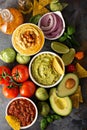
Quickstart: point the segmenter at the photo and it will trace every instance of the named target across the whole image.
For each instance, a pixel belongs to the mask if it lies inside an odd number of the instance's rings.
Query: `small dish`
[[[24,97],[17,97],[13,99],[7,104],[7,105],[5,113],[7,114],[5,115],[9,115],[14,116],[19,119],[20,123],[20,129],[25,129],[31,127],[36,121],[38,116],[38,112],[37,108],[35,104],[31,99]],[[25,124],[27,125],[24,125]]]
[[[44,45],[44,41],[45,37],[44,39],[44,34],[42,30],[36,25],[31,23],[26,23],[24,24],[23,24],[17,27],[13,33],[12,36],[12,44],[15,50],[22,55],[29,56],[34,55],[40,51]]]
[[[46,39],[50,40],[54,40],[59,38],[60,37],[61,37],[65,30],[65,22],[61,12],[59,11],[55,11],[57,12],[50,12],[43,15],[40,19],[38,23],[38,25],[42,30],[44,33]]]
[[[31,80],[36,84],[41,87],[48,88],[50,88],[56,86],[62,79],[64,75],[65,69],[64,64],[61,58],[55,53],[47,51],[43,52],[41,52],[34,56],[31,60],[29,64],[29,72]],[[61,75],[60,72],[57,72],[54,67],[53,64],[53,60],[56,59],[57,59],[58,62],[60,67],[61,67],[61,68],[63,72]]]

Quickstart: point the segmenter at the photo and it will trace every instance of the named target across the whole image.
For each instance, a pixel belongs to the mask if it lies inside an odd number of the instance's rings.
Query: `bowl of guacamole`
[[[64,75],[65,71],[64,63],[63,62],[60,56],[55,53],[48,51],[43,51],[45,52],[41,52],[34,56],[31,60],[29,66],[29,71],[31,80],[37,85],[42,87],[47,88],[53,87],[59,83],[62,79]]]

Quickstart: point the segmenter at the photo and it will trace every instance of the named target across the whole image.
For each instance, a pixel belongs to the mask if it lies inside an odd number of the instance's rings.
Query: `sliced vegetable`
[[[51,44],[51,48],[56,52],[60,54],[63,54],[69,52],[69,50],[68,46],[64,45],[63,43],[57,42],[52,42]]]
[[[75,49],[74,48],[70,48],[69,52],[65,54],[62,55],[62,59],[65,65],[66,66],[70,64],[71,64],[74,59],[75,53]]]
[[[58,11],[59,15],[56,13],[50,12],[52,13],[48,13],[43,16],[42,17],[39,22],[38,25],[40,26],[44,33],[47,38],[55,38],[55,37],[60,35],[63,29],[63,22],[61,16],[60,18],[61,13],[59,12]]]

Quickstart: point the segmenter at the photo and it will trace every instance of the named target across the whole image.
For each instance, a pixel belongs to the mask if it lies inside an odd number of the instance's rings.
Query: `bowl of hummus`
[[[30,23],[27,23],[23,24],[17,27],[13,33],[12,36],[12,44],[15,50],[19,53],[26,56],[30,56],[35,54],[39,52],[42,48],[44,44],[44,35],[42,31],[37,25]]]
[[[35,55],[31,60],[29,66],[29,72],[31,80],[37,85],[41,87],[48,88],[56,86],[62,79],[64,75],[65,71],[65,67],[63,62],[60,56],[59,56],[55,53],[47,51],[43,51],[45,52],[41,52]]]

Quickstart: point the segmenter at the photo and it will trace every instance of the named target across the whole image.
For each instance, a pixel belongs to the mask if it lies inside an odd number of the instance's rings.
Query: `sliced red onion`
[[[45,36],[49,38],[53,38],[61,34],[63,28],[63,24],[61,19],[57,19],[57,25],[58,25],[55,31],[54,31],[50,33],[45,35]],[[45,34],[45,33],[44,32],[44,34]]]
[[[48,14],[42,18],[40,25],[40,26],[44,33],[46,37],[51,38],[53,38],[61,34],[63,27],[63,23],[61,17],[54,13],[49,13],[51,14]]]
[[[52,33],[56,33],[56,30],[57,32],[61,33],[63,27],[63,24],[61,18],[55,14],[53,14],[53,17],[55,20],[54,20],[54,24],[53,24],[54,25],[53,28],[51,28],[51,30],[48,30],[48,31],[44,31],[44,34],[47,35]],[[58,30],[58,31],[57,31]]]
[[[45,16],[44,19],[41,20],[44,22],[41,22],[41,26],[40,26],[43,31],[45,31],[50,30],[53,26],[53,22],[54,24],[53,18],[51,14],[49,14]],[[44,24],[43,25],[43,23],[44,23]]]
[[[56,29],[57,25],[57,20],[55,15],[53,14],[52,13],[53,20],[53,24],[51,29],[46,31],[43,30],[45,34],[48,34],[52,32]]]

